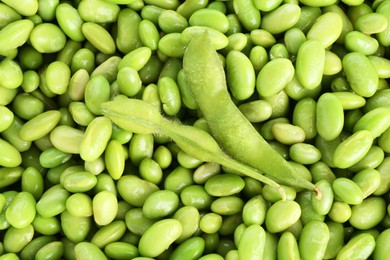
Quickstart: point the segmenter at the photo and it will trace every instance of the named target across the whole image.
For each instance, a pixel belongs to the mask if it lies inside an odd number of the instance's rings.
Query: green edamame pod
[[[234,155],[237,159],[266,172],[268,174],[287,182],[291,181],[290,184],[313,189],[314,185],[303,180],[302,177],[295,176],[295,172],[282,158],[277,152],[270,147],[239,111],[230,98],[224,77],[224,72],[218,56],[207,35],[203,35],[194,39],[188,47],[184,57],[184,64],[183,66],[189,88],[191,89],[198,104],[207,121],[214,138],[222,145],[224,149]],[[284,171],[274,165],[276,161],[278,166],[286,167]],[[217,101],[217,104],[209,102],[210,98]],[[267,158],[267,160],[261,162],[258,158]],[[248,152],[248,149],[254,149],[255,153]],[[267,155],[265,156],[259,156],[260,151]],[[224,116],[225,113],[229,113],[229,119]],[[245,152],[244,154],[241,147],[245,147]],[[231,119],[234,114],[235,120]],[[250,158],[252,154],[255,158]]]

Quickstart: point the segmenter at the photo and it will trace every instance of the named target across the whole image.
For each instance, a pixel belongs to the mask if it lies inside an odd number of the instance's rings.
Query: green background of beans
[[[201,259],[206,260],[289,259],[386,259],[390,254],[390,61],[390,0],[232,0],[228,1],[198,0],[0,0],[0,259]],[[261,137],[269,152],[255,150]]]

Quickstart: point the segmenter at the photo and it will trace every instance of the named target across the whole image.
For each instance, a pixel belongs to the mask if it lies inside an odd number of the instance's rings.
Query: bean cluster
[[[200,259],[204,260],[297,259],[388,259],[390,255],[390,91],[389,86],[390,0],[215,0],[0,0],[0,259]]]

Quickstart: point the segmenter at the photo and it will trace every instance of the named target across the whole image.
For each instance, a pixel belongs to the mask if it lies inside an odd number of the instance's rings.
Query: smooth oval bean
[[[15,167],[19,166],[22,162],[22,157],[20,153],[13,145],[6,141],[0,138],[0,165],[6,167]]]
[[[352,52],[345,55],[342,60],[343,68],[346,75],[348,81],[352,89],[359,95],[365,97],[370,97],[374,95],[377,90],[378,86],[378,75],[375,68],[369,60],[364,54],[357,52]]]
[[[119,240],[125,233],[127,229],[126,228],[125,222],[121,220],[116,220],[111,223],[99,229],[93,236],[90,241],[94,244],[100,248],[102,248],[113,242],[115,242]]]
[[[331,183],[329,181],[325,180],[320,180],[320,181],[316,183],[316,187],[321,191],[321,197],[319,198],[316,197],[314,193],[312,196],[312,206],[315,211],[320,215],[324,215],[328,214],[331,209],[333,202],[334,196]]]
[[[228,38],[222,33],[210,27],[200,26],[191,26],[183,30],[180,37],[181,41],[185,44],[188,45],[192,39],[202,34],[206,31],[208,33],[213,45],[216,50],[219,50],[224,48],[228,46]]]
[[[308,40],[302,44],[298,50],[296,61],[296,72],[298,81],[302,84],[302,86],[308,89],[313,89],[320,85],[322,78],[325,62],[325,49],[320,41],[314,40]]]
[[[120,51],[124,53],[128,53],[142,46],[142,42],[140,38],[139,27],[140,23],[142,20],[141,16],[134,10],[130,8],[124,8],[119,12],[117,22],[117,35],[115,41],[117,47]],[[130,24],[131,26],[127,26]]]
[[[260,225],[254,224],[246,228],[241,236],[240,241],[238,245],[238,251],[239,259],[258,259],[262,258],[265,249],[265,245],[266,235],[265,231]]]
[[[18,228],[25,228],[30,225],[33,221],[35,217],[36,212],[35,205],[36,203],[34,197],[28,192],[22,191],[17,194],[12,201],[5,212],[6,219],[13,227]]]
[[[34,141],[48,134],[58,123],[62,114],[57,110],[50,110],[36,116],[25,123],[21,128],[19,132],[19,137],[26,141]]]
[[[340,168],[347,168],[352,166],[363,158],[368,152],[372,145],[373,139],[370,131],[366,130],[359,130],[347,138],[337,146],[333,156],[333,161],[336,166]]]
[[[58,23],[63,32],[70,38],[75,41],[83,41],[85,38],[83,34],[81,29],[83,22],[83,21],[77,9],[68,3],[60,3],[56,8],[55,12],[55,16]]]
[[[223,196],[229,196],[240,192],[244,187],[244,180],[239,176],[234,174],[230,174],[228,173],[226,174],[219,174],[214,176],[207,180],[204,187],[207,193],[211,195],[212,196],[222,197]]]
[[[76,258],[82,258],[86,260],[106,260],[107,258],[101,250],[95,245],[89,242],[80,242],[75,245],[74,249]]]
[[[242,52],[233,50],[229,52],[226,58],[227,83],[229,88],[232,93],[233,97],[239,100],[244,100],[250,97],[254,93],[255,85],[255,72],[249,58],[244,54]]]
[[[293,78],[295,70],[290,60],[283,58],[277,58],[279,59],[274,59],[264,65],[257,77],[256,82],[256,87],[258,92],[261,96],[268,97],[272,96],[283,90],[286,86]]]
[[[386,230],[382,231],[376,239],[376,243],[375,248],[373,254],[373,259],[378,260],[383,258],[381,257],[386,257],[386,255],[390,252],[389,237],[390,233],[389,229],[384,229]]]
[[[384,199],[376,196],[372,196],[365,199],[359,204],[353,205],[351,209],[351,216],[349,219],[349,223],[354,227],[362,230],[366,230],[374,227],[380,223],[386,214],[386,203]]]
[[[328,243],[330,238],[329,229],[325,223],[317,220],[312,220],[303,227],[301,235],[299,239],[299,249],[302,259],[323,259],[326,249]]]
[[[344,244],[344,238],[345,238],[343,225],[340,223],[329,221],[325,223],[328,227],[330,236],[330,238],[325,252],[324,259],[330,259],[335,258],[343,246]]]
[[[13,49],[15,49],[24,44],[29,38],[29,36],[34,27],[33,22],[27,19],[20,19],[9,23],[0,30],[0,54],[4,54]]]
[[[334,12],[328,12],[323,14],[317,18],[312,26],[307,33],[307,40],[316,40],[322,43],[325,49],[330,46],[338,39],[341,34],[343,26],[343,22],[341,17],[338,13]]]
[[[274,203],[268,210],[266,214],[265,223],[267,230],[272,233],[277,233],[285,230],[292,225],[297,222],[301,215],[301,209],[298,203],[294,201],[283,201],[281,200]]]
[[[363,202],[364,196],[363,192],[358,185],[351,180],[344,177],[340,177],[335,180],[332,184],[333,192],[334,190],[335,195],[343,201],[351,205],[357,205]]]
[[[88,22],[101,23],[100,24],[113,22],[117,20],[120,11],[120,7],[116,4],[105,1],[99,0],[84,0],[78,5],[77,9],[80,16],[84,21]]]
[[[369,130],[373,138],[377,138],[378,137],[386,131],[390,126],[390,108],[384,107],[379,107],[381,108],[376,108],[370,111],[361,117],[356,123],[353,129],[354,133],[360,130]]]
[[[346,49],[352,52],[358,52],[363,53],[363,54],[368,56],[373,54],[378,50],[379,46],[379,42],[374,38],[361,32],[357,31],[350,31],[352,32],[348,32],[345,36],[345,45]]]
[[[174,213],[173,218],[178,220],[181,224],[182,228],[183,228],[182,233],[178,239],[175,242],[180,243],[186,240],[192,236],[199,230],[200,220],[201,219],[199,211],[193,206],[185,206],[180,208]]]
[[[305,133],[302,128],[286,123],[275,123],[272,127],[271,131],[276,140],[284,144],[291,145],[297,143],[303,142],[305,139]]]
[[[57,25],[50,23],[43,23],[34,27],[30,35],[30,41],[32,45],[35,49],[41,53],[53,53],[57,52],[61,50],[65,47],[66,41],[66,37],[63,31]]]
[[[94,221],[99,225],[107,225],[111,223],[114,219],[117,213],[118,209],[118,202],[116,197],[112,192],[108,191],[100,191],[100,192],[96,194],[93,198],[92,202],[93,214]]]
[[[331,93],[325,93],[320,96],[317,102],[316,111],[316,128],[319,135],[323,138],[328,141],[333,140],[338,136],[339,136],[342,130],[344,123],[344,114],[342,104],[340,100],[336,96]]]
[[[105,28],[98,24],[93,22],[84,22],[81,28],[82,32],[85,37],[94,47],[100,51],[105,54],[112,54],[116,51],[116,46],[114,40],[107,30]]]
[[[131,205],[139,207],[143,207],[144,203],[148,196],[159,189],[156,185],[150,182],[143,180],[136,176],[132,175],[126,175],[121,177],[118,181],[117,185],[118,191],[122,198]]]
[[[221,197],[216,199],[211,203],[210,208],[212,212],[222,215],[233,215],[239,213],[242,209],[244,205],[244,203],[242,199],[238,197],[234,196],[224,196],[226,197]]]
[[[356,29],[357,30],[368,35],[382,32],[386,29],[388,25],[388,21],[386,18],[386,16],[380,13],[367,13],[369,14],[364,14],[358,17],[356,20],[354,25]]]
[[[295,237],[291,232],[287,231],[286,231],[281,234],[281,235],[277,245],[277,255],[278,259],[283,260],[296,260],[300,259],[300,255],[298,245],[298,243]]]
[[[43,217],[52,217],[57,215],[61,213],[65,210],[66,206],[66,201],[70,195],[68,191],[63,188],[59,185],[55,185],[44,192],[41,197],[37,202],[36,205],[36,209],[38,214]]]
[[[365,233],[357,235],[350,240],[348,242],[340,251],[337,255],[336,259],[340,260],[345,259],[352,259],[358,257],[364,258],[368,258],[372,253],[374,251],[375,245],[375,241],[374,237],[370,234],[363,234]]]
[[[179,221],[175,219],[171,219],[167,218],[169,219],[164,219],[157,222],[152,225],[141,237],[139,243],[139,251],[141,255],[149,257],[155,257],[159,255],[175,241],[175,240],[179,238],[182,232],[182,227]]]
[[[181,107],[181,98],[178,85],[176,83],[172,78],[168,77],[163,77],[161,78],[160,78],[157,85],[158,89],[159,96],[161,100],[162,104],[163,111],[167,114],[171,116],[172,116],[176,115],[179,111]]]
[[[262,19],[260,28],[264,29],[273,34],[278,34],[283,32],[291,28],[297,23],[299,19],[301,14],[301,10],[299,6],[295,4],[289,3],[281,5],[263,16]]]
[[[229,22],[225,14],[217,10],[212,9],[208,8],[209,9],[201,9],[197,10],[189,17],[188,21],[191,26],[204,26],[213,28],[223,33],[226,33],[229,28]]]
[[[173,213],[178,209],[179,205],[179,198],[177,194],[172,191],[166,190],[159,190],[149,195],[145,202],[143,206],[143,212],[146,217],[150,219],[157,219],[168,216]]]
[[[89,217],[75,216],[71,214],[67,211],[63,211],[65,212],[62,212],[60,218],[62,231],[68,239],[74,243],[78,243],[84,241],[90,231],[92,226],[91,221],[92,223],[92,218]]]
[[[310,144],[302,143],[298,143],[292,145],[289,150],[289,154],[291,159],[299,163],[304,164],[312,164],[320,160],[321,158],[321,152],[314,146]]]
[[[0,79],[2,83],[1,86],[10,89],[15,89],[21,85],[23,81],[23,73],[20,66],[14,60],[8,59],[6,59],[0,62]]]
[[[18,253],[33,239],[34,233],[34,229],[32,225],[28,225],[27,227],[22,228],[18,228],[12,227],[8,228],[4,235],[3,242],[3,244],[5,252],[14,253]]]

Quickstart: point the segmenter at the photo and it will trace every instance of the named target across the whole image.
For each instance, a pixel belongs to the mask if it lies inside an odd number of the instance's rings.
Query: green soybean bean
[[[340,58],[334,53],[328,50],[326,50],[325,53],[325,58],[324,71],[324,75],[334,75],[338,73],[342,70],[342,63]]]
[[[341,34],[343,26],[343,21],[341,17],[338,13],[334,12],[327,12],[318,17],[312,26],[307,33],[307,40],[316,40],[322,43],[325,48],[330,46],[338,39]]]
[[[370,197],[365,199],[359,204],[353,205],[351,209],[351,216],[349,219],[349,223],[354,227],[362,230],[366,230],[374,227],[381,222],[383,218],[386,214],[386,204],[383,198],[375,196]]]
[[[83,138],[80,144],[80,156],[86,161],[92,161],[96,159],[101,156],[106,148],[112,132],[112,125],[111,121],[107,118],[103,117],[97,117],[91,121],[86,130]]]
[[[153,193],[149,195],[145,202],[143,206],[143,212],[146,217],[152,219],[156,219],[164,217],[169,215],[176,211],[179,205],[179,198],[177,194],[172,191],[166,190],[161,190]]]
[[[70,195],[68,191],[63,188],[59,185],[55,185],[48,189],[42,194],[41,198],[37,201],[36,205],[36,209],[38,214],[43,217],[50,217],[55,216],[61,213],[65,210],[66,206],[66,201]]]
[[[242,199],[238,197],[234,196],[224,196],[226,197],[221,197],[216,199],[211,203],[210,208],[212,212],[222,215],[233,215],[238,213],[243,210],[242,209],[244,205],[244,203]]]
[[[276,44],[272,46],[269,52],[270,59],[272,60],[276,58],[289,58],[290,54],[289,54],[287,49],[284,44],[280,43],[276,43]]]
[[[90,197],[83,193],[76,193],[71,195],[70,196],[66,202],[66,209],[72,216],[79,217],[88,217],[92,216],[92,200]]]
[[[390,64],[389,64],[388,60],[382,57],[374,56],[369,56],[369,59],[374,66],[377,72],[379,78],[389,78],[390,74],[389,72],[389,68]]]
[[[209,35],[212,40],[212,43],[215,49],[219,50],[224,48],[228,46],[228,38],[222,33],[221,32],[209,27],[201,26],[193,26],[185,28],[182,33],[180,39],[185,45],[189,44],[191,40],[198,36],[203,34],[206,31]]]
[[[227,78],[228,86],[234,97],[239,100],[244,100],[250,97],[254,93],[255,85],[255,72],[249,58],[241,52],[237,51],[230,51],[226,58],[227,74]],[[237,64],[241,64],[238,67]]]
[[[132,97],[138,94],[140,91],[142,87],[142,82],[137,71],[131,67],[124,67],[118,71],[117,80],[118,87],[120,92],[121,93],[127,96]]]
[[[154,184],[150,182],[141,179],[136,176],[130,175],[126,175],[121,177],[118,181],[117,185],[118,191],[122,198],[131,205],[139,207],[142,207],[145,201],[149,195],[158,190],[158,187]],[[143,192],[135,192],[135,189],[142,191]]]
[[[335,165],[340,168],[347,168],[352,166],[363,158],[368,152],[372,144],[373,140],[371,133],[367,130],[359,130],[350,136],[337,146],[336,150],[334,151],[333,160]]]
[[[301,7],[301,16],[299,20],[295,26],[294,27],[299,29],[306,34],[308,31],[312,26],[318,17],[322,14],[322,10],[319,7],[315,6],[311,6],[305,5]]]
[[[46,82],[47,86],[50,91],[56,94],[64,94],[67,90],[67,89],[71,75],[71,71],[69,67],[66,63],[60,61],[57,61],[50,63],[48,67],[45,74]]]
[[[305,138],[309,140],[315,137],[317,133],[316,120],[316,108],[317,104],[315,100],[311,98],[307,97],[308,98],[303,98],[300,100],[298,102],[295,106],[293,112],[292,123],[297,126],[301,127],[305,133]]]
[[[33,221],[36,213],[35,206],[36,203],[34,197],[28,192],[22,191],[17,194],[12,201],[5,212],[6,219],[13,227],[18,228],[25,228],[30,225]]]
[[[305,139],[305,133],[302,128],[286,123],[275,123],[272,127],[271,131],[276,140],[284,144],[291,145],[297,143],[303,142]]]
[[[159,15],[158,20],[158,24],[162,31],[166,33],[179,33],[183,31],[184,29],[188,27],[188,22],[185,17],[184,17],[177,12],[173,10],[165,10]]]
[[[326,180],[331,183],[337,178],[329,166],[322,161],[319,161],[310,166],[310,171],[314,182],[317,182],[321,180]]]
[[[288,83],[292,80],[295,71],[291,61],[285,58],[277,58],[279,59],[274,59],[267,63],[260,71],[257,77],[256,82],[256,87],[258,92],[261,96],[268,97],[275,95],[285,88]],[[283,77],[277,76],[278,71],[283,71]]]
[[[255,7],[262,11],[266,12],[271,11],[277,8],[283,1],[281,0],[263,1],[259,0],[255,0],[254,3]]]
[[[382,44],[380,45],[388,46],[389,44],[389,29],[387,26],[386,29],[378,34],[378,41]],[[389,7],[388,3],[384,2],[382,2],[377,6],[375,14],[376,13],[382,14],[385,15],[388,19],[389,15]]]
[[[47,218],[37,215],[34,219],[32,223],[33,226],[35,231],[41,234],[46,235],[53,235],[59,233],[61,230],[61,226],[59,221],[55,216]]]
[[[335,195],[343,201],[351,205],[357,205],[363,202],[364,196],[363,192],[359,186],[351,180],[343,177],[342,177],[335,179],[332,185],[333,190],[335,194]]]
[[[203,0],[191,0],[183,3],[178,6],[177,11],[179,13],[186,18],[189,19],[192,14],[196,11],[202,9],[208,5],[209,1]]]
[[[251,49],[249,56],[250,62],[251,60],[252,65],[256,72],[260,71],[268,61],[269,60],[268,55],[268,54],[265,48],[261,46],[256,46]]]
[[[378,50],[379,46],[379,42],[374,38],[361,32],[357,31],[351,31],[346,34],[345,39],[345,48],[352,52],[360,52],[364,54],[365,55],[371,55],[373,54]]]
[[[300,17],[301,11],[300,7],[295,4],[288,3],[281,5],[263,16],[262,19],[260,28],[268,31],[273,34],[278,34],[283,32],[289,29],[295,25],[298,21]]]
[[[96,259],[97,260],[106,260],[107,258],[101,250],[95,245],[89,242],[79,242],[81,243],[77,243],[74,248],[76,258],[82,258],[88,260]]]
[[[367,112],[375,108],[380,107],[388,107],[390,103],[390,90],[385,89],[379,91],[367,100],[366,105],[364,108],[364,111]]]
[[[100,192],[96,194],[93,198],[92,203],[93,213],[93,217],[96,224],[101,225],[101,226],[110,224],[114,219],[117,213],[118,209],[118,202],[116,197],[112,192],[108,191],[100,191]]]
[[[85,171],[86,172],[78,172],[72,173],[68,175],[64,178],[63,185],[65,189],[69,191],[74,193],[79,192],[86,192],[90,190],[96,185],[97,181],[96,176],[89,172]]]
[[[241,236],[240,241],[238,245],[238,251],[239,259],[258,259],[262,257],[264,253],[265,247],[266,234],[264,229],[260,225],[254,224],[246,228]]]
[[[4,26],[0,31],[0,54],[4,54],[12,50],[17,48],[25,43],[28,39],[30,34],[34,27],[33,22],[27,19],[19,19],[21,20],[16,20],[9,23]]]
[[[63,125],[62,125],[55,127],[50,133],[50,140],[54,147],[60,151],[65,152],[63,153],[79,154],[80,152],[80,145],[84,135],[84,131],[69,126]]]
[[[266,184],[266,185],[263,186],[262,190],[262,194],[265,200],[269,202],[274,203],[280,200],[281,200],[285,199],[283,198],[282,197],[278,190],[271,186]],[[296,190],[292,187],[281,185],[281,189],[284,191],[286,200],[294,200],[296,196]]]
[[[359,108],[363,107],[366,103],[366,100],[362,97],[354,93],[350,92],[345,92],[342,91],[338,92],[331,93],[334,95],[341,101],[342,106],[344,110],[350,110]]]
[[[359,95],[365,97],[369,97],[373,96],[376,91],[378,87],[378,75],[375,68],[369,60],[364,54],[357,52],[351,52],[343,57],[342,62],[344,71],[352,89]],[[364,84],[364,88],[360,87]]]
[[[350,240],[348,242],[339,252],[337,255],[336,259],[349,259],[359,257],[363,258],[367,258],[371,255],[374,250],[375,246],[375,241],[374,237],[370,234],[365,233],[367,234],[360,234],[354,237]]]
[[[383,151],[388,152],[390,151],[390,147],[389,143],[390,137],[390,129],[387,129],[378,139],[378,143],[379,147],[383,149]]]
[[[256,30],[252,30],[249,35],[250,37],[250,39],[254,45],[261,46],[265,48],[269,48],[273,46],[276,42],[276,40],[274,36],[269,32],[265,30],[261,29],[254,29]]]
[[[29,260],[34,258],[36,254],[39,250],[41,248],[45,245],[51,242],[56,241],[56,238],[53,236],[47,236],[43,235],[45,236],[40,236],[32,240],[24,247],[20,253],[20,258]]]
[[[68,3],[60,3],[56,8],[55,12],[55,16],[60,27],[65,34],[71,39],[75,41],[81,41],[85,40],[85,38],[83,34],[81,29],[83,22],[83,21],[78,12],[77,9]]]
[[[180,244],[170,255],[170,259],[174,260],[177,259],[181,259],[184,257],[189,259],[193,259],[201,257],[205,247],[205,242],[203,238],[199,237],[193,237]]]
[[[256,7],[253,2],[249,2],[240,0],[235,0],[234,2],[233,0],[233,5],[234,11],[240,21],[245,28],[250,31],[254,29],[255,29],[259,28],[261,21],[261,17],[260,10],[256,8]]]
[[[316,111],[316,128],[319,135],[323,138],[328,141],[335,139],[341,132],[343,127],[344,121],[344,116],[342,104],[340,100],[336,96],[331,93],[325,93],[320,96],[317,102]]]
[[[164,219],[157,222],[152,225],[141,237],[139,243],[139,251],[141,255],[149,257],[155,257],[159,255],[167,248],[177,239],[179,238],[182,232],[182,228],[180,222],[175,219],[171,219],[167,218],[169,219]]]
[[[44,190],[44,180],[42,175],[36,168],[32,167],[27,167],[23,172],[21,178],[21,183],[22,191],[28,192],[29,193],[34,197],[35,201],[39,199],[41,196]]]
[[[335,258],[344,244],[344,229],[342,224],[335,222],[330,221],[326,222],[327,227],[328,226],[330,237],[327,247],[325,252],[324,259],[330,259]]]
[[[212,177],[220,173],[221,169],[220,165],[215,163],[204,163],[194,171],[193,175],[193,179],[196,184],[203,184]]]
[[[239,176],[234,174],[230,174],[229,173],[225,174],[222,174],[216,175],[207,180],[204,187],[207,193],[213,196],[221,197],[222,196],[229,196],[240,192],[244,187],[244,180]]]
[[[107,256],[108,257],[115,259],[126,259],[133,258],[139,255],[137,247],[131,244],[125,243],[127,242],[123,242],[117,241],[119,242],[114,242],[110,243],[104,248],[104,252]]]
[[[160,39],[159,31],[154,23],[148,20],[142,20],[139,24],[139,32],[143,32],[139,35],[141,42],[152,50],[156,50],[158,46],[158,43]]]
[[[355,24],[355,28],[359,31],[366,34],[373,34],[382,32],[387,29],[388,22],[385,15],[384,15],[380,13],[369,13],[360,16],[356,19]]]
[[[365,168],[367,169],[362,170],[355,174],[353,178],[352,179],[361,189],[363,193],[365,198],[371,195],[379,187],[380,183],[380,174],[377,170],[369,168]]]
[[[74,101],[76,102],[71,102],[69,105],[69,111],[74,121],[78,124],[82,126],[88,126],[91,121],[95,118],[95,116],[88,108],[84,102],[80,102]]]
[[[140,236],[144,234],[146,230],[148,230],[152,225],[153,224],[157,222],[157,220],[151,219],[149,219],[144,216],[142,208],[133,208],[128,211],[125,215],[125,222],[128,229],[135,234]]]
[[[3,15],[0,19],[0,29],[1,29],[8,24],[14,21],[20,20],[21,19],[21,15],[16,11],[15,10],[4,3],[1,3],[0,8],[1,12],[2,10]]]
[[[79,14],[82,19],[87,22],[104,23],[108,23],[116,21],[120,10],[119,6],[115,4],[100,0],[88,0],[80,2],[77,8]]]
[[[23,140],[28,141],[33,141],[38,139],[48,134],[56,126],[60,119],[61,115],[60,111],[54,110],[50,110],[36,116],[28,121],[20,128],[19,135]]]
[[[149,134],[135,134],[130,141],[129,150],[130,159],[134,165],[139,165],[142,160],[147,157],[151,158],[153,154],[154,144],[154,140],[153,135]]]
[[[64,246],[62,242],[60,241],[52,241],[54,242],[49,242],[49,243],[45,245],[40,249],[38,251],[36,254],[36,259],[57,259],[61,257],[64,253]]]
[[[382,258],[386,256],[390,249],[388,240],[390,232],[389,229],[384,229],[386,230],[382,231],[376,239],[375,249],[374,250],[373,255],[373,259],[377,260]]]
[[[39,161],[42,167],[48,168],[52,168],[57,166],[61,164],[62,163],[66,162],[71,159],[72,155],[68,153],[61,151],[54,147],[50,147],[42,152],[39,157]]]
[[[334,0],[322,0],[314,2],[309,0],[301,0],[300,2],[305,5],[309,6],[318,7],[324,7],[329,6],[336,3],[336,1]]]
[[[353,166],[349,168],[349,170],[354,172],[358,172],[362,170],[370,168],[374,169],[378,167],[382,162],[384,159],[384,151],[381,147],[373,145],[369,150],[367,154],[357,163]],[[380,144],[380,139],[378,141]]]
[[[296,222],[300,218],[301,214],[301,209],[298,203],[294,201],[284,201],[280,200],[271,205],[268,210],[266,214],[265,223],[267,230],[272,233],[275,233],[283,231],[289,227]]]
[[[42,53],[52,53],[57,52],[63,49],[66,43],[66,37],[64,33],[57,25],[50,23],[43,23],[34,27],[34,28],[31,32],[30,37],[30,41],[33,47],[38,51]]]
[[[289,150],[290,158],[295,161],[302,164],[312,164],[320,160],[321,158],[321,152],[314,146],[310,144],[302,143],[298,143],[292,145]]]
[[[83,68],[81,68],[76,71],[75,71],[70,79],[68,88],[67,93],[72,100],[75,101],[81,101],[84,97],[85,92],[85,88],[89,80],[89,75],[87,70]],[[81,53],[81,51],[85,51],[85,52],[90,54],[93,55],[93,53],[86,49],[81,49],[79,53]],[[83,64],[85,64],[84,61]],[[93,66],[94,68],[94,63]]]
[[[105,54],[112,54],[115,52],[116,48],[114,40],[107,30],[99,24],[91,22],[84,22],[81,28],[82,32],[85,37],[94,47],[100,51]]]
[[[185,206],[180,208],[174,213],[173,218],[178,220],[183,228],[182,233],[178,239],[177,240],[178,243],[181,243],[189,238],[195,234],[199,229],[200,220],[201,218],[198,209],[193,206]]]
[[[386,107],[382,107],[380,108],[376,108],[370,111],[361,117],[356,123],[353,129],[354,133],[360,130],[368,130],[371,134],[373,138],[379,137],[385,131],[390,127],[390,109]]]
[[[195,157],[190,155],[186,153],[182,150],[180,150],[177,155],[177,158],[180,165],[185,168],[192,169],[199,167],[203,162]]]
[[[13,89],[17,88],[18,87],[22,84],[23,80],[23,73],[20,66],[13,60],[11,59],[6,59],[0,62],[0,74],[1,86],[6,88]]]
[[[33,239],[34,233],[34,229],[32,225],[28,225],[27,227],[22,228],[18,228],[12,227],[8,228],[4,235],[3,242],[3,244],[5,252],[14,253],[18,253]]]
[[[124,149],[122,145],[119,141],[115,140],[112,140],[108,142],[108,143],[104,153],[104,158],[105,166],[107,170],[110,175],[114,180],[118,180],[122,175],[124,171],[125,163],[125,153]]]
[[[199,210],[206,209],[210,207],[213,200],[212,196],[207,193],[203,186],[197,185],[190,185],[188,186],[183,188],[180,194],[180,198],[183,204],[187,206],[193,206]],[[239,207],[234,208],[238,210]],[[233,198],[233,202],[235,201]]]
[[[302,84],[302,86],[308,89],[313,89],[317,87],[321,83],[325,62],[325,50],[321,42],[317,40],[307,40],[306,42],[302,43],[298,51],[296,59],[296,72],[298,81]],[[315,59],[312,58],[315,57]]]
[[[40,77],[39,79],[39,75],[36,71],[30,70],[26,70],[28,71],[23,72],[23,81],[21,85],[22,89],[27,93],[33,92],[35,90],[39,87]]]
[[[328,214],[331,209],[333,202],[334,196],[331,183],[329,181],[325,180],[320,180],[320,181],[316,183],[316,185],[321,192],[321,198],[317,198],[314,194],[312,197],[312,206],[315,211],[320,215],[324,215]]]
[[[139,25],[141,21],[141,16],[137,12],[130,8],[123,8],[119,13],[117,21],[118,26],[117,27],[117,35],[115,40],[118,50],[124,53],[128,53],[134,50],[139,47],[141,47],[142,43],[140,37],[139,29]],[[131,23],[131,27],[127,26]]]
[[[314,220],[323,222],[326,216],[318,214],[314,209],[312,203],[312,196],[313,196],[312,192],[308,191],[304,191],[299,193],[298,192],[296,200],[300,206],[301,210],[301,215],[300,219],[302,223],[304,226]]]
[[[304,43],[306,41],[306,37],[304,33],[299,29],[294,27],[287,30],[284,35],[284,43],[289,53],[295,55],[298,53],[299,48],[303,42]]]
[[[188,21],[190,26],[204,26],[213,28],[223,33],[227,32],[229,28],[229,22],[225,14],[217,10],[208,8],[206,9],[201,9],[197,10],[190,16]]]
[[[23,119],[29,120],[38,115],[44,112],[44,105],[42,101],[30,94],[26,93],[22,93],[22,94],[17,95],[13,101],[12,106],[14,113],[18,116]],[[9,117],[9,112],[5,112],[5,116]],[[13,119],[13,115],[12,113],[12,117]]]
[[[210,234],[218,232],[222,225],[222,216],[212,212],[208,213],[207,213],[200,218],[199,227],[203,232]]]
[[[300,255],[297,241],[293,234],[288,231],[284,231],[281,235],[277,245],[277,255],[278,259],[283,260],[291,259],[292,260],[296,260],[300,259]]]
[[[6,167],[15,167],[19,166],[22,162],[22,158],[20,153],[13,145],[8,142],[0,138],[0,165]]]
[[[181,98],[178,85],[176,83],[172,78],[168,77],[164,77],[160,78],[157,85],[158,89],[158,91],[162,104],[163,111],[167,114],[171,116],[172,116],[176,115],[179,111],[181,107]]]
[[[91,242],[100,248],[102,248],[113,242],[117,241],[125,234],[126,230],[126,226],[124,221],[120,220],[117,220],[103,227],[96,232],[91,239]]]
[[[313,98],[317,98],[320,94],[321,88],[321,84],[316,87],[313,89],[308,89],[303,86],[299,81],[295,73],[294,76],[292,80],[286,85],[285,90],[284,90],[289,97],[295,100],[299,100],[308,97]]]
[[[169,57],[178,58],[182,57],[184,53],[185,49],[185,43],[184,45],[181,39],[183,34],[172,32],[174,33],[170,33],[163,36],[158,43],[158,49],[165,55]],[[187,33],[184,35],[188,35]]]
[[[154,151],[153,155],[153,159],[158,165],[161,169],[165,169],[169,167],[171,165],[172,159],[172,154],[168,148],[166,146],[160,145]]]
[[[245,103],[238,106],[239,109],[247,119],[251,122],[256,123],[265,121],[271,117],[272,113],[272,108],[271,104],[267,101],[263,100],[258,100],[246,103]]]
[[[299,241],[299,249],[302,259],[323,259],[326,249],[328,243],[330,238],[329,229],[325,223],[317,220],[313,220],[306,224],[303,228]]]

